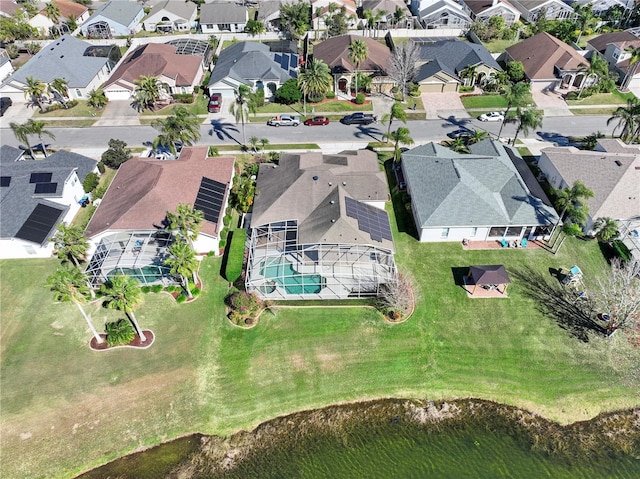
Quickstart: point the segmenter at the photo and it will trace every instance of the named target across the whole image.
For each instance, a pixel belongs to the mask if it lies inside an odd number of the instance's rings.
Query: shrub
[[[88,173],[83,182],[83,188],[86,193],[89,193],[95,190],[99,183],[99,178],[97,174],[92,172],[91,172],[89,173]]]
[[[234,282],[241,276],[244,257],[246,235],[246,231],[244,229],[240,229],[234,231],[231,235],[230,243],[225,268],[224,277],[230,282]]]
[[[191,292],[193,296],[197,296],[201,294],[201,289],[197,287],[195,287],[191,289]]]
[[[620,240],[615,240],[611,243],[614,249],[617,254],[622,260],[626,262],[631,260],[631,253],[626,245]]]
[[[220,249],[224,249],[226,245],[227,242],[226,239],[221,239],[219,242],[219,247]],[[214,256],[215,254],[215,252],[214,251],[210,251],[208,255],[209,256]]]
[[[326,98],[329,99],[334,99],[336,95],[335,92],[331,91],[328,91],[325,95]]]
[[[98,172],[99,170],[100,174],[103,174],[105,172],[106,168],[106,167],[102,161],[101,161],[97,163]]]
[[[166,288],[168,292],[172,293],[174,292],[178,292],[182,290],[182,287],[177,285],[171,285]]]
[[[236,291],[227,297],[227,303],[230,308],[240,314],[243,318],[255,316],[262,306],[260,299],[254,294],[243,291]]]
[[[194,102],[194,95],[192,94],[173,94],[172,96],[175,101],[179,103],[186,104],[190,104]]]
[[[187,300],[187,296],[185,294],[181,294],[176,298],[176,302],[178,303],[182,303],[186,301]]]
[[[135,337],[135,330],[129,321],[125,319],[120,319],[116,321],[106,323],[105,326],[107,344],[110,346],[124,345],[130,343]]]
[[[253,99],[256,107],[260,107],[264,106],[265,97],[264,94],[264,88],[258,88],[253,95]]]
[[[296,79],[291,78],[284,83],[275,93],[275,102],[278,103],[287,105],[295,103],[302,99],[302,93],[299,88]]]
[[[215,256],[216,252],[212,250],[207,253],[206,256],[209,257]],[[220,243],[221,243],[220,247],[222,248],[223,247],[222,244],[224,241],[225,240],[221,240]]]
[[[150,293],[151,291],[151,287],[149,286],[143,286],[140,288],[142,293]]]
[[[312,103],[317,103],[322,101],[325,97],[325,95],[323,94],[317,94],[315,95],[309,95],[308,100]]]
[[[353,102],[359,105],[360,105],[364,103],[366,98],[364,94],[362,93],[358,93],[355,98]]]
[[[99,186],[94,190],[93,195],[93,199],[99,199],[103,198],[104,194],[106,193],[107,187],[106,185],[101,185],[103,186]]]
[[[104,164],[105,165],[111,168],[116,169],[123,163],[132,158],[131,152],[126,148],[128,143],[117,139],[110,139],[108,143],[109,147],[102,155],[101,159]]]
[[[162,284],[156,284],[152,286],[151,287],[151,291],[154,293],[160,293],[164,288]]]

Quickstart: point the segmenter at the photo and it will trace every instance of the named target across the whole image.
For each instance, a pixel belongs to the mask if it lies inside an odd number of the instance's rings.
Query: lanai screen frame
[[[388,249],[368,244],[340,243],[320,243],[298,244],[298,226],[296,220],[284,220],[252,228],[251,232],[245,284],[246,290],[268,300],[352,299],[376,297],[380,295],[383,285],[397,282],[397,272],[393,252]],[[278,272],[276,276],[266,274],[268,266]],[[305,287],[313,290],[318,284],[322,287],[319,292],[305,291]],[[302,292],[291,293],[286,291],[287,287],[291,289],[302,288]]]

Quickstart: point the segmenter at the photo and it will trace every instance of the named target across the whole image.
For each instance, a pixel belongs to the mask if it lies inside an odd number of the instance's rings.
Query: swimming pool
[[[278,260],[278,262],[269,264],[266,261],[262,263],[261,272],[262,276],[274,282],[280,286],[284,287],[286,294],[317,294],[323,289],[323,276],[316,274],[303,274],[296,271],[290,262]]]

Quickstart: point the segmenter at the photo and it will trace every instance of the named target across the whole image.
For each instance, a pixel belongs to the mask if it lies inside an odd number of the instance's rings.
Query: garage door
[[[424,85],[420,85],[419,90],[420,88],[421,93],[438,93],[442,92],[442,84],[422,84]]]
[[[131,92],[128,90],[106,90],[105,94],[109,100],[127,100],[131,98]]]

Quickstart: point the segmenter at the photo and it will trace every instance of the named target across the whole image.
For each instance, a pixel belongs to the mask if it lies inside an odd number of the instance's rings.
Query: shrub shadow
[[[406,191],[400,191],[396,179],[393,169],[394,163],[392,158],[384,162],[384,167],[390,191],[393,208],[397,226],[398,232],[408,234],[416,239],[419,239],[412,215],[407,210],[405,205],[410,202],[410,197]]]
[[[555,281],[550,281],[550,279],[542,274],[531,270],[510,270],[509,274],[521,284],[525,296],[535,301],[537,309],[545,316],[555,321],[559,327],[565,330],[578,339],[584,342],[589,342],[589,333],[606,334],[605,328],[595,320],[596,316],[593,305],[589,299],[579,299],[577,290],[570,286],[561,285],[562,276],[558,270],[550,268],[549,272],[551,277],[555,277]]]

